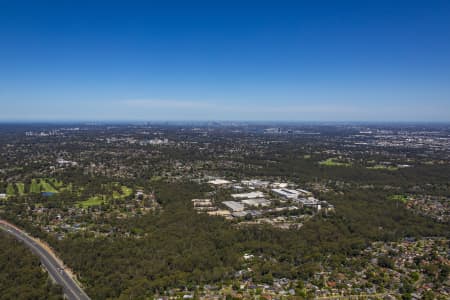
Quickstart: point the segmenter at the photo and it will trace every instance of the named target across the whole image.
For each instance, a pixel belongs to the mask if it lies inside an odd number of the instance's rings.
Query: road
[[[18,240],[24,243],[28,247],[38,256],[50,275],[63,289],[65,296],[70,300],[88,300],[90,299],[77,283],[65,269],[63,265],[59,262],[57,260],[48,249],[44,248],[39,242],[20,229],[4,221],[0,220],[0,229],[14,236]]]

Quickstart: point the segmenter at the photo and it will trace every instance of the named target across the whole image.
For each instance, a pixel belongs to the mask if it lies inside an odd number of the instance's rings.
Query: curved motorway
[[[64,266],[56,260],[50,251],[41,246],[38,242],[23,231],[12,225],[4,221],[0,220],[0,229],[14,236],[18,240],[24,243],[28,247],[38,256],[50,275],[58,284],[62,286],[65,296],[70,300],[87,300],[91,299],[87,295],[68,273],[64,270]]]

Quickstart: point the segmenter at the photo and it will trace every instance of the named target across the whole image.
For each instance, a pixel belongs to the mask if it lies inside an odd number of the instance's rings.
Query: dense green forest
[[[252,266],[256,275],[253,280],[269,283],[274,277],[309,278],[320,269],[325,259],[329,265],[337,269],[345,263],[346,258],[356,254],[374,240],[383,240],[387,241],[414,236],[448,235],[448,227],[411,213],[387,198],[385,193],[362,190],[354,190],[343,195],[329,194],[327,199],[336,205],[337,215],[330,216],[322,215],[305,224],[301,230],[281,230],[270,227],[251,227],[237,228],[222,219],[196,214],[190,206],[188,199],[202,194],[205,186],[188,183],[174,185],[161,183],[155,188],[163,207],[162,212],[130,220],[115,220],[114,226],[119,230],[144,233],[144,238],[124,237],[108,238],[93,238],[82,234],[74,235],[62,241],[51,240],[66,263],[81,275],[81,279],[93,299],[100,299],[121,297],[132,298],[162,291],[170,287],[184,287],[202,283],[225,283],[233,278],[234,272],[242,268],[242,254],[248,252],[259,256]]]
[[[49,278],[47,272],[42,269],[39,259],[30,252],[30,250],[13,238],[0,231],[0,299],[10,300],[11,299],[63,299],[62,295],[62,291],[60,287],[53,284]]]

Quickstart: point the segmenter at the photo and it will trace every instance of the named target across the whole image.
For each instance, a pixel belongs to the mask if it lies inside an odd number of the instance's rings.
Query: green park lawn
[[[408,200],[407,196],[403,195],[402,195],[396,194],[398,195],[393,195],[389,196],[389,199],[394,201],[398,201],[404,203],[406,203]]]
[[[16,183],[16,186],[18,193],[20,196],[25,194],[25,184],[23,183]]]
[[[31,194],[32,193],[38,193],[42,192],[40,190],[40,185],[37,181],[36,179],[32,179],[29,190]]]
[[[86,200],[78,203],[82,208],[88,208],[93,206],[97,206],[102,204],[105,202],[103,198],[104,197],[98,196],[93,196]]]
[[[29,192],[32,193],[50,192],[55,193],[59,191],[51,184],[45,180],[41,179],[38,183],[38,179],[32,179],[31,183],[29,186]],[[18,183],[11,183],[7,185],[6,194],[9,196],[13,196],[17,195],[22,196],[26,194],[25,187],[25,183],[21,182],[16,182]]]
[[[32,179],[30,187],[30,193],[34,193],[49,192],[56,193],[58,192],[53,185],[48,182],[44,179],[40,179],[38,183],[38,180],[36,179]]]
[[[348,167],[352,165],[349,163],[344,162],[340,162],[335,158],[328,158],[327,160],[321,161],[320,160],[319,165],[326,166],[335,166]]]
[[[152,182],[156,182],[162,180],[162,177],[160,176],[151,176],[153,177],[149,180]]]
[[[14,196],[15,194],[14,184],[10,183],[7,185],[7,189],[6,192],[7,196]]]
[[[381,165],[377,165],[373,166],[367,167],[367,169],[374,170],[383,170],[394,171],[398,170],[398,167],[393,166]]]
[[[41,190],[44,192],[49,192],[56,193],[58,192],[50,183],[43,179],[42,178],[40,182],[41,188]]]
[[[95,195],[97,196],[93,196],[88,199],[84,201],[78,202],[79,206],[86,208],[100,205],[106,202],[107,202],[107,196],[103,195]],[[112,199],[116,200],[123,199],[133,194],[133,189],[130,188],[126,186],[120,186],[120,192],[118,191],[113,191]]]
[[[123,196],[123,197],[127,197],[131,195],[132,195],[133,191],[132,189],[127,187],[128,186],[122,186],[121,188]]]
[[[129,196],[133,193],[133,191],[132,189],[127,187],[128,186],[121,186],[121,192],[113,191],[113,198],[116,199],[121,199],[125,198]]]
[[[54,178],[49,178],[51,179],[47,179],[47,183],[48,182],[54,187],[57,189],[58,189],[62,188],[64,184],[63,183],[62,181],[58,181],[58,180]]]
[[[63,186],[59,187],[59,189],[61,192],[64,191],[71,192],[73,191],[73,187],[72,183],[68,184],[67,186]]]

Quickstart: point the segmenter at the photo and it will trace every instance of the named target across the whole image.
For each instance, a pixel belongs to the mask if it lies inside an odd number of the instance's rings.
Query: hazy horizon
[[[71,3],[60,2],[19,4],[11,2],[0,4],[0,35],[2,39],[0,50],[0,122],[147,121],[212,121],[372,122],[450,122],[450,4],[447,0],[427,3],[420,1],[379,1],[372,3],[356,1],[309,3],[300,2],[254,3],[227,2],[227,4],[184,2],[166,4],[129,2],[125,4],[81,2]]]

